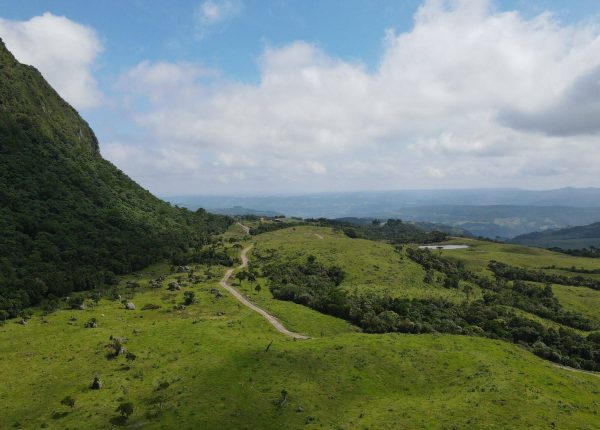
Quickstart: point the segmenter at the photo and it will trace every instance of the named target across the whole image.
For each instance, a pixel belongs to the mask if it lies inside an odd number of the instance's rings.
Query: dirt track
[[[290,331],[275,317],[251,302],[237,290],[228,284],[228,282],[232,275],[235,269],[232,268],[227,271],[220,282],[221,287],[225,289],[239,301],[243,304],[261,315],[279,332],[289,337],[296,339],[309,339],[309,337]],[[237,269],[242,269],[247,267],[248,261],[247,254],[251,247],[245,247],[242,251],[240,256],[243,263]]]

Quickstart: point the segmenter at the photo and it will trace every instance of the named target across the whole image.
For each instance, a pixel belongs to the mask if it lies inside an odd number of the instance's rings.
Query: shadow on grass
[[[60,419],[68,415],[70,413],[68,412],[60,412],[56,411],[54,412],[53,412],[51,417],[56,420]]]
[[[110,423],[117,426],[125,426],[127,423],[127,418],[123,416],[119,415],[120,416],[116,416],[110,419]]]

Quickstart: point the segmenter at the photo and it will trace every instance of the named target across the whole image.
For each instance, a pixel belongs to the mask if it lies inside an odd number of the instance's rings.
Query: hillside
[[[82,310],[60,310],[48,315],[38,311],[26,326],[13,323],[0,325],[0,422],[11,428],[79,428],[84,421],[89,428],[107,428],[126,424],[125,428],[285,429],[356,428],[459,428],[488,429],[519,428],[597,428],[597,395],[600,391],[600,379],[595,375],[561,369],[514,344],[500,340],[435,333],[418,335],[402,333],[368,334],[341,319],[319,313],[300,304],[272,299],[267,279],[260,277],[253,286],[247,279],[234,287],[274,314],[289,328],[312,337],[298,342],[277,332],[264,318],[238,302],[217,284],[226,267],[202,264],[191,266],[195,274],[180,292],[152,286],[158,274],[166,274],[162,287],[188,274],[171,273],[163,263],[122,279],[116,290],[138,307],[129,311],[116,299],[104,298]],[[373,289],[384,294],[386,285],[399,297],[416,297],[423,290],[426,297],[446,296],[464,300],[463,292],[413,282],[422,278],[423,269],[384,243],[349,238],[327,227],[298,226],[249,237],[235,225],[227,232],[227,253],[238,254],[242,245],[255,247],[249,262],[255,266],[273,248],[285,260],[303,261],[310,253],[327,264],[339,264],[348,274],[342,285],[349,290]],[[129,355],[110,356],[112,340],[121,338]],[[133,414],[124,420],[115,409],[130,402]],[[182,308],[186,293],[194,293],[197,301]],[[99,390],[89,388],[97,376],[103,385]],[[74,402],[73,408],[60,402],[69,396]],[[84,328],[93,317],[98,325],[94,328]],[[128,280],[140,285],[135,291],[128,287]]]
[[[526,234],[518,236],[510,240],[511,243],[547,248],[576,249],[591,247],[600,248],[600,221],[589,225],[550,230]]]
[[[87,123],[48,84],[35,68],[18,63],[0,40],[0,228],[2,235],[0,246],[0,309],[14,316],[24,307],[46,301],[52,307],[56,298],[77,290],[87,290],[117,282],[115,275],[142,268],[158,260],[186,250],[191,246],[207,243],[210,234],[222,232],[230,222],[228,218],[207,214],[203,209],[196,212],[175,208],[153,196],[100,156],[97,139]]]

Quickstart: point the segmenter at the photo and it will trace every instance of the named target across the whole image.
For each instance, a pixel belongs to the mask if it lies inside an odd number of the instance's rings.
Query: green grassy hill
[[[287,314],[287,323],[314,338],[296,342],[278,333],[264,319],[226,294],[218,299],[214,292],[225,267],[210,267],[213,279],[207,279],[207,265],[192,267],[202,278],[179,291],[149,288],[149,281],[169,269],[160,264],[121,281],[118,292],[136,305],[136,310],[126,310],[119,300],[103,299],[84,310],[60,310],[44,317],[39,311],[25,326],[12,322],[0,327],[0,422],[8,428],[109,428],[113,425],[128,428],[285,429],[486,428],[598,428],[600,377],[561,369],[508,342],[475,337],[432,334],[362,334],[342,320],[321,314],[297,304],[269,299],[266,287],[256,294],[245,280],[241,287],[254,301]],[[327,250],[335,250],[345,267],[362,265],[358,249],[366,249],[367,259],[386,256],[377,243],[350,240],[319,228],[301,227],[264,234],[252,238],[257,248],[299,241],[298,247],[325,257]],[[128,338],[124,345],[136,358],[106,358],[111,337]],[[124,402],[132,402],[134,412],[124,424],[115,408]],[[185,291],[193,291],[199,301],[180,311],[173,307],[183,302]],[[348,280],[376,279],[379,275],[362,273],[357,268]],[[104,384],[100,390],[89,389],[95,375]],[[233,226],[228,239],[242,238],[242,232]],[[76,401],[73,408],[60,403],[68,395]],[[140,286],[134,293],[125,281],[134,279]],[[90,318],[97,318],[97,328],[83,328]],[[164,281],[164,285],[182,275],[171,274]],[[158,309],[142,310],[145,304],[159,305]],[[288,255],[296,259],[296,249]]]
[[[600,248],[600,222],[588,225],[530,233],[518,236],[510,240],[510,242],[529,246],[534,246],[548,248],[575,249],[590,247]]]
[[[0,40],[0,227],[2,234],[0,245],[0,310],[14,316],[24,307],[80,290],[89,290],[115,281],[114,275],[136,270],[156,261],[207,242],[209,235],[225,230],[229,222],[227,218],[208,214],[201,209],[195,213],[173,207],[153,196],[100,156],[96,137],[85,121],[51,88],[35,68],[18,63]]]

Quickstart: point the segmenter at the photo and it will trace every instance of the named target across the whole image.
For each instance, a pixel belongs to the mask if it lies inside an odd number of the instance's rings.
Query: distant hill
[[[478,206],[440,205],[409,208],[400,208],[394,215],[406,221],[423,221],[449,225],[462,228],[477,236],[509,238],[532,232],[566,227],[576,225],[584,225],[600,220],[600,208],[594,207],[589,208],[557,206],[526,206],[506,205]]]
[[[193,209],[199,207],[210,209],[237,206],[248,207],[284,213],[289,216],[338,218],[343,217],[382,217],[386,214],[392,214],[399,209],[406,208],[441,206],[530,206],[545,207],[549,206],[581,208],[600,208],[600,188],[566,188],[538,191],[509,188],[505,189],[410,190],[359,192],[342,192],[296,195],[222,196],[174,196],[166,197],[167,201]]]
[[[408,221],[407,224],[415,226],[427,232],[438,231],[454,236],[461,236],[472,237],[473,235],[468,231],[459,227],[455,227],[447,225],[427,222],[422,222]],[[344,217],[342,218],[336,218],[335,221],[345,222],[357,225],[369,225],[377,218],[370,218]]]
[[[221,232],[230,224],[230,219],[200,210],[194,212],[173,207],[146,191],[100,155],[98,141],[87,123],[48,84],[36,68],[18,63],[0,40],[0,229],[2,237],[0,244],[0,308],[14,316],[21,308],[79,290],[86,290],[115,282],[115,275],[139,269],[153,262],[207,242],[210,234]]]
[[[251,215],[263,217],[275,217],[283,214],[273,211],[267,211],[251,209],[240,206],[236,206],[229,208],[222,208],[210,209],[209,212],[216,214],[231,216],[238,216]]]
[[[548,248],[577,249],[592,247],[600,248],[600,221],[589,225],[565,228],[531,233],[515,237],[509,242],[518,244]]]
[[[452,226],[466,230],[477,236],[510,238],[530,232],[592,223],[600,220],[600,188],[565,188],[560,190],[532,191],[512,189],[468,190],[426,190],[313,194],[289,196],[253,196],[243,197],[221,196],[200,196],[170,197],[169,201],[193,209],[201,206],[209,209],[233,206],[251,207],[263,211],[269,211],[306,218],[356,218],[401,219],[405,221],[425,222]]]

